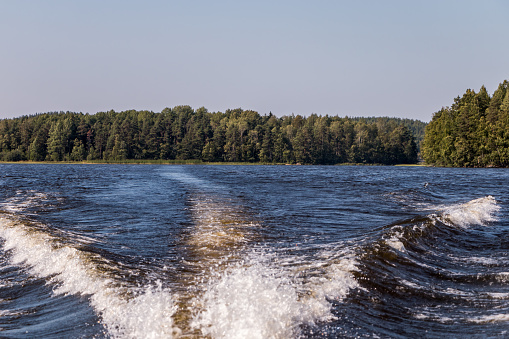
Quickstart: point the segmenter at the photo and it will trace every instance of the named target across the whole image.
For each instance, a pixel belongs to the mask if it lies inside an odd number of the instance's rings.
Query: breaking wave
[[[64,245],[56,238],[39,230],[34,230],[17,221],[0,217],[0,236],[4,239],[3,248],[10,256],[10,262],[15,265],[26,266],[32,275],[44,279],[54,286],[53,293],[57,295],[63,295],[74,294],[88,296],[90,304],[101,318],[103,324],[110,334],[116,337],[171,337],[179,333],[179,329],[174,327],[172,321],[172,316],[176,309],[173,297],[168,289],[163,288],[160,284],[138,288],[126,287],[100,270],[95,263],[103,258],[92,258],[90,253],[86,253],[72,247]]]
[[[4,239],[3,249],[8,255],[10,264],[25,267],[30,274],[51,284],[55,295],[84,295],[112,337],[153,338],[195,335],[217,338],[287,338],[300,336],[303,327],[336,321],[342,316],[336,306],[350,298],[368,295],[355,302],[370,308],[371,301],[405,298],[473,300],[476,294],[456,287],[453,283],[472,284],[484,279],[498,284],[507,282],[507,273],[462,274],[439,267],[442,260],[463,260],[478,265],[496,265],[495,259],[480,256],[476,258],[446,252],[459,231],[465,231],[471,226],[484,225],[497,220],[496,215],[500,209],[494,197],[489,196],[464,203],[437,208],[437,213],[398,222],[368,236],[356,243],[328,245],[319,253],[301,255],[288,250],[270,250],[260,245],[262,222],[256,221],[248,211],[226,199],[194,192],[189,200],[189,210],[193,223],[183,238],[187,254],[182,263],[189,267],[178,282],[187,286],[177,291],[169,290],[160,280],[140,287],[125,283],[113,272],[116,264],[97,254],[81,250],[47,231],[41,226],[34,227],[29,223],[7,213],[0,220],[0,237]],[[439,322],[455,321],[460,316],[456,314],[437,316],[432,309],[423,308],[412,310],[414,319],[433,319]],[[14,214],[20,212],[40,196],[34,193],[27,203],[16,197],[3,207]],[[467,318],[469,322],[479,323],[507,321],[506,313]],[[508,294],[494,291],[482,294],[486,299],[506,300]],[[192,176],[177,179],[195,181]]]

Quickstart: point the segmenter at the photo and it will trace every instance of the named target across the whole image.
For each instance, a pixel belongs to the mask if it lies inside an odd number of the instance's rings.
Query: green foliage
[[[178,106],[173,108],[166,108],[160,113],[146,111],[100,112],[94,115],[66,112],[40,114],[13,119],[0,120],[0,160],[9,161],[99,161],[114,162],[137,161],[187,161],[191,160],[213,162],[330,164],[345,163],[393,164],[417,162],[417,146],[414,135],[425,123],[407,119],[377,118],[355,119],[314,115],[306,117],[292,115],[279,118],[271,114],[263,116],[254,111],[238,109],[210,113],[204,107],[194,110],[188,106]]]
[[[351,120],[356,121],[363,121],[367,123],[374,123],[378,125],[384,125],[396,123],[396,124],[406,126],[414,137],[417,148],[419,150],[425,134],[426,123],[421,121],[417,120],[402,118],[378,117],[363,117],[359,118],[351,118]]]
[[[466,167],[509,167],[509,97],[508,92],[509,81],[502,82],[491,98],[483,85],[478,93],[468,89],[462,97],[455,98],[452,106],[443,108],[434,114],[432,120],[426,127],[421,150],[422,156],[427,163],[439,166]]]

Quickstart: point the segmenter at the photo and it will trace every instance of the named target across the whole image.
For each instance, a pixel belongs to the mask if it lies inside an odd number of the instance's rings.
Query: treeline
[[[351,119],[355,121],[363,120],[367,123],[383,123],[381,124],[392,122],[406,126],[410,131],[414,137],[417,145],[418,150],[420,149],[420,145],[424,139],[426,123],[419,120],[410,119],[406,118],[382,117],[352,117]]]
[[[483,85],[478,93],[469,89],[460,97],[455,98],[453,106],[443,108],[434,114],[432,120],[425,129],[425,136],[421,150],[422,156],[427,163],[439,166],[468,167],[509,167],[509,94],[508,87],[509,83],[507,80],[500,84],[491,98]]]
[[[414,137],[408,127],[397,119],[355,119],[314,115],[306,117],[292,115],[279,118],[271,114],[262,116],[255,111],[238,109],[212,113],[203,108],[195,110],[188,106],[178,106],[171,109],[167,108],[160,113],[145,111],[101,112],[92,115],[72,112],[46,113],[12,119],[0,120],[0,161],[64,161],[146,159],[154,160],[161,159],[197,159],[208,162],[249,162],[317,164],[362,163],[396,164],[417,162],[417,149]]]

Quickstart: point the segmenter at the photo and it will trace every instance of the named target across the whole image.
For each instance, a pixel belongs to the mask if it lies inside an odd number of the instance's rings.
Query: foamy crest
[[[306,293],[301,293],[302,286],[289,278],[289,272],[280,268],[275,269],[259,256],[246,263],[234,265],[209,282],[208,287],[204,295],[194,301],[195,308],[201,310],[196,313],[192,322],[193,327],[201,330],[203,334],[216,338],[289,338],[298,335],[300,324],[312,324],[317,321],[332,320],[331,305],[327,299],[339,299],[344,297],[350,289],[357,285],[349,270],[353,268],[344,264],[338,264],[328,267],[326,276],[306,280],[304,288]]]
[[[461,257],[450,255],[449,254],[449,258],[455,261],[465,263],[472,263],[484,265],[495,265],[500,263],[502,259],[498,258],[484,257]]]
[[[424,311],[421,313],[417,313],[413,315],[415,319],[422,320],[429,320],[445,324],[451,323],[455,322],[455,319],[451,317],[441,316],[428,311]]]
[[[391,238],[385,240],[385,241],[387,245],[400,252],[405,252],[406,250],[403,243],[397,237],[393,237]]]
[[[0,218],[0,237],[5,239],[4,250],[11,251],[11,263],[17,265],[26,265],[32,274],[55,284],[54,294],[71,294],[90,295],[90,304],[101,317],[104,325],[112,336],[119,337],[146,338],[172,337],[179,333],[178,329],[173,327],[172,316],[176,308],[171,294],[160,286],[143,288],[138,290],[134,290],[119,286],[117,282],[100,273],[87,258],[85,254],[74,248],[60,245],[54,237],[39,231],[32,231],[23,225],[4,218]],[[135,295],[129,299],[126,294]]]
[[[476,199],[463,204],[455,205],[445,208],[442,215],[444,221],[448,222],[461,227],[467,227],[471,225],[483,225],[487,222],[496,221],[495,213],[499,211],[500,209],[494,197],[490,196]]]
[[[468,321],[471,322],[481,324],[490,323],[501,322],[505,322],[509,321],[509,314],[491,314],[493,315],[479,316],[481,317],[469,318]]]
[[[21,212],[32,206],[48,199],[47,195],[43,193],[30,190],[25,192],[23,191],[17,191],[15,196],[8,199],[4,202],[0,204],[1,207],[6,211],[12,212],[14,213]]]
[[[404,236],[402,230],[401,232],[401,227],[395,227],[391,230],[392,232],[386,236],[384,236],[384,240],[387,245],[400,252],[405,252],[406,250],[404,245],[402,241],[401,240]]]
[[[358,271],[356,258],[346,253],[342,253],[342,258],[333,260],[324,264],[323,270],[310,279],[309,277],[309,282],[304,282],[304,286],[308,289],[315,300],[314,303],[318,302],[323,305],[326,300],[331,299],[340,300],[346,296],[351,289],[360,288],[357,281],[351,272]],[[307,301],[313,303],[311,299]]]
[[[505,283],[509,281],[509,272],[500,272],[496,274],[495,277],[497,281]]]
[[[500,299],[504,300],[509,299],[509,293],[495,292],[489,292],[485,294],[490,298],[495,299]]]
[[[190,322],[191,328],[213,338],[290,338],[298,334],[300,325],[333,318],[329,299],[342,299],[356,283],[345,261],[335,259],[330,262],[337,253],[325,255],[319,267],[308,267],[296,258],[287,258],[294,263],[287,266],[273,264],[280,259],[277,255],[262,250],[251,252],[245,260],[239,261],[244,255],[246,246],[257,238],[257,231],[261,225],[252,219],[247,211],[241,207],[232,203],[228,197],[194,192],[190,201],[190,209],[194,223],[186,240],[195,266],[208,273],[195,285],[198,289],[198,296],[194,297],[190,308],[192,315]]]
[[[217,282],[212,282],[199,303],[203,304],[204,310],[195,316],[192,326],[196,328],[201,328],[203,334],[218,338],[283,338],[290,337],[303,315],[303,305],[299,303],[297,293],[287,280],[276,276],[274,271],[260,265],[243,267],[239,266],[223,274]]]

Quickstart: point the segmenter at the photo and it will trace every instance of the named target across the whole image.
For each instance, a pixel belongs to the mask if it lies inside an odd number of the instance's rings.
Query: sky
[[[483,84],[491,95],[502,81],[509,78],[509,46],[507,42],[509,1],[432,0],[420,1],[396,0],[325,1],[275,0],[240,1],[86,0],[0,0],[0,119],[54,111],[93,113],[111,110],[119,111],[131,109],[159,112],[166,107],[189,105],[194,108],[204,107],[213,112],[236,108],[251,109],[263,114],[290,115],[388,116],[429,121],[434,113],[470,88],[478,91]]]

